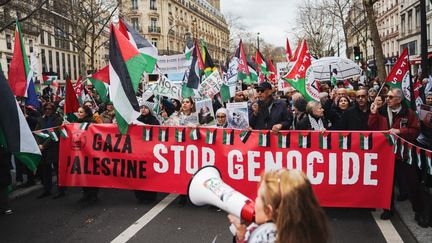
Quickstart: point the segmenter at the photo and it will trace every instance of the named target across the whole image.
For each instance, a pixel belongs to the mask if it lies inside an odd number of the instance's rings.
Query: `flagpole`
[[[411,67],[409,55],[409,52],[407,56],[408,66],[409,77],[410,93],[410,108],[414,110],[414,111],[416,110],[416,106],[414,94],[414,89],[412,78]]]

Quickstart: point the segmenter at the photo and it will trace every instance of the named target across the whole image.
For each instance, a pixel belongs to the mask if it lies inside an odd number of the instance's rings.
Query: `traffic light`
[[[354,59],[357,61],[359,61],[361,57],[360,47],[359,46],[355,46],[353,47],[354,53]]]

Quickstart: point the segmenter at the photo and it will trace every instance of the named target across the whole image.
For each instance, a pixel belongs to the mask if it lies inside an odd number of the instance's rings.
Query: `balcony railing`
[[[148,26],[148,32],[151,33],[159,33],[159,34],[161,33],[161,29],[160,27],[152,26]]]

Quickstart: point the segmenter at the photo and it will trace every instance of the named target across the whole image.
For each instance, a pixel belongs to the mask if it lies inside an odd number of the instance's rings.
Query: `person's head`
[[[316,117],[323,117],[324,115],[324,109],[322,107],[321,103],[316,101],[309,101],[306,107],[306,113],[312,115]]]
[[[426,105],[432,106],[432,91],[429,91],[426,95],[426,100],[425,98],[426,102],[425,101]]]
[[[55,105],[53,103],[49,102],[48,102],[43,105],[43,111],[44,115],[49,116],[53,115],[55,111]]]
[[[141,105],[140,107],[140,111],[141,115],[146,116],[151,114],[150,108],[146,105]]]
[[[368,103],[368,91],[367,93],[366,89],[360,89],[356,91],[356,101],[359,107],[362,108],[366,107]]]
[[[294,109],[296,113],[304,113],[306,110],[307,102],[306,100],[301,98],[302,99],[297,99],[293,104]]]
[[[386,102],[389,108],[394,109],[398,109],[401,104],[401,103],[403,100],[403,93],[401,89],[397,88],[394,88],[387,92]]]
[[[252,111],[256,111],[259,110],[259,106],[258,102],[253,102],[251,106],[252,110]]]
[[[245,97],[243,91],[237,91],[235,94],[234,98],[234,102],[243,102],[245,101]]]
[[[172,103],[176,111],[177,110],[178,111],[181,107],[181,106],[180,102],[176,99],[171,99],[171,103]]]
[[[345,85],[343,81],[338,81],[336,85],[338,89],[346,87],[345,86]]]
[[[227,110],[225,108],[221,108],[217,110],[216,115],[217,125],[222,126],[226,124],[227,122]]]
[[[113,111],[114,109],[113,103],[112,102],[108,102],[106,105],[106,107],[105,107],[107,111]]]
[[[377,90],[373,89],[375,88],[370,88],[368,91],[368,95],[370,100],[373,101],[377,95]]]
[[[294,102],[298,99],[304,98],[302,94],[298,92],[297,92],[293,94],[292,97],[292,101]]]
[[[347,90],[344,88],[338,88],[336,92],[336,97],[347,96]]]
[[[92,109],[90,107],[83,105],[82,106],[78,108],[78,119],[84,119],[92,116]]]
[[[424,78],[422,81],[422,86],[426,87],[429,82],[429,79],[428,78]]]
[[[83,104],[83,105],[88,107],[92,109],[94,108],[94,106],[92,102],[90,101],[85,101]]]
[[[208,113],[209,112],[209,108],[207,106],[203,106],[200,110],[200,113]]]
[[[255,203],[255,220],[257,224],[261,224],[271,220],[276,224],[277,232],[277,242],[327,242],[329,235],[328,223],[324,211],[320,206],[313,192],[311,184],[305,175],[300,170],[290,170],[282,169],[278,171],[273,171],[262,174]]]
[[[347,110],[350,106],[350,101],[348,97],[346,96],[340,96],[342,97],[338,97],[337,102],[337,107],[341,110]]]
[[[268,82],[262,82],[256,89],[256,90],[258,94],[258,98],[263,101],[267,101],[272,95],[273,91],[272,85]]]
[[[290,98],[291,98],[294,93],[295,93],[295,89],[292,87],[288,87],[286,92],[285,93],[286,96]]]
[[[183,113],[188,115],[195,112],[196,110],[194,101],[192,97],[187,97],[189,98],[183,98],[181,102],[182,103],[180,111]]]
[[[330,88],[328,84],[326,83],[325,83],[321,85],[320,90],[321,92],[325,92],[329,93],[330,92]]]
[[[330,98],[328,93],[326,92],[320,92],[318,95],[319,98],[321,103],[324,104],[326,103],[329,98]]]
[[[383,95],[377,95],[374,101],[376,106],[378,107],[376,108],[379,108],[383,106],[385,101],[385,96]]]

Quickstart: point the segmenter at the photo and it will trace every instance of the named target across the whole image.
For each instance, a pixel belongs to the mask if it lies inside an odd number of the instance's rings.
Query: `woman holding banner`
[[[164,125],[171,126],[189,126],[194,127],[198,125],[199,124],[198,117],[195,113],[196,112],[195,103],[192,97],[187,97],[189,98],[184,98],[181,102],[181,107],[179,111],[174,113],[169,119],[164,122]]]
[[[282,169],[278,171],[273,171],[262,174],[255,203],[255,223],[248,226],[241,224],[238,218],[232,215],[228,216],[229,220],[236,228],[236,242],[268,242],[289,243],[293,242],[300,243],[327,242],[329,237],[329,231],[328,224],[325,213],[318,203],[308,179],[301,171]]]
[[[315,101],[309,101],[306,107],[306,111],[307,115],[303,119],[298,122],[296,129],[299,130],[306,130],[325,131],[328,127],[328,123],[326,119],[324,117],[324,110],[319,102]]]

